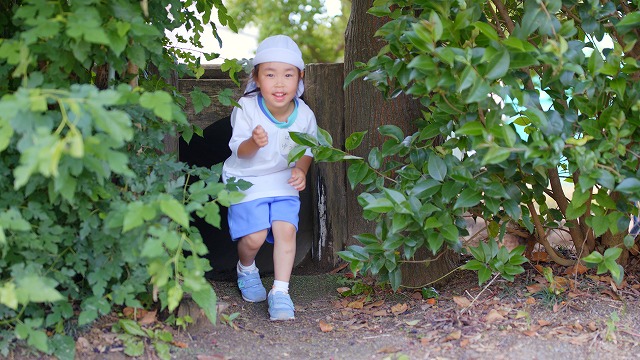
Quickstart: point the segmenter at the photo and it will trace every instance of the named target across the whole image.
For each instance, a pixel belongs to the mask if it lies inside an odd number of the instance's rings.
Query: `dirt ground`
[[[286,322],[272,322],[268,320],[266,303],[251,304],[243,301],[233,281],[223,280],[212,282],[218,296],[221,313],[232,320],[213,326],[201,320],[186,331],[173,330],[175,346],[170,349],[172,359],[218,360],[227,359],[601,359],[640,359],[640,284],[637,263],[631,267],[624,283],[616,287],[607,276],[596,276],[593,269],[581,274],[565,274],[566,268],[544,263],[536,267],[526,264],[526,271],[512,283],[497,279],[488,286],[479,287],[475,273],[457,270],[449,281],[435,288],[437,294],[429,289],[403,289],[396,293],[370,283],[368,279],[350,278],[345,270],[333,273],[314,273],[313,268],[296,269],[291,285],[291,295],[296,307],[296,320]],[[77,344],[77,359],[125,359],[122,346],[107,321],[83,334]],[[550,284],[540,271],[545,266],[551,268],[555,276]],[[157,359],[148,345],[145,354],[139,359]],[[350,288],[359,295],[343,296],[339,293]],[[265,275],[263,282],[269,285],[273,279]]]

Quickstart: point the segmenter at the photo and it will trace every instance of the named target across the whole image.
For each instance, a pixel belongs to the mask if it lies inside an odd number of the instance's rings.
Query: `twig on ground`
[[[477,296],[473,298],[471,302],[466,308],[462,309],[461,314],[472,307],[476,301],[485,290],[497,279],[500,274],[496,274],[486,286],[479,292]]]

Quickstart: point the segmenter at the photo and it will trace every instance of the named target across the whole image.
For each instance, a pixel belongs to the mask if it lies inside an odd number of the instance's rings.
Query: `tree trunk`
[[[345,91],[345,136],[357,131],[368,131],[367,135],[359,148],[354,151],[355,155],[367,158],[370,149],[383,143],[383,139],[377,131],[378,127],[385,124],[393,124],[399,126],[407,134],[411,134],[417,130],[412,121],[420,116],[419,103],[408,97],[403,95],[391,100],[385,99],[381,92],[372,85],[360,78],[349,84]],[[374,37],[374,32],[389,20],[369,15],[367,11],[371,5],[371,1],[359,0],[353,0],[351,13],[345,34],[345,76],[355,69],[355,62],[367,62],[371,57],[375,56],[385,43],[379,39]],[[361,218],[362,210],[356,199],[359,192],[355,191],[347,195],[347,213],[350,217],[349,226],[349,234],[354,235],[367,232],[373,232],[376,225]],[[350,244],[354,243],[355,239],[349,239]]]
[[[376,129],[385,124],[393,124],[401,128],[407,136],[418,130],[413,121],[421,116],[419,102],[403,94],[393,99],[385,99],[380,91],[362,79],[355,79],[345,90],[345,137],[354,132],[366,130],[369,132],[361,145],[353,154],[366,158],[371,148],[382,145],[383,139]],[[378,53],[384,44],[382,40],[374,37],[375,31],[389,20],[367,14],[372,2],[363,0],[353,0],[350,18],[345,32],[345,76],[355,69],[355,62],[366,62]],[[422,264],[418,266],[406,264],[402,266],[404,284],[408,285],[412,284],[419,285],[435,280],[452,269],[457,265],[457,255],[447,250],[446,254],[441,256],[427,267]],[[362,209],[357,201],[358,188],[346,194],[346,204],[348,217],[348,233],[352,236],[357,234],[374,232],[375,224],[362,218]],[[345,239],[345,245],[357,243],[354,238]],[[425,251],[418,260],[431,258]]]

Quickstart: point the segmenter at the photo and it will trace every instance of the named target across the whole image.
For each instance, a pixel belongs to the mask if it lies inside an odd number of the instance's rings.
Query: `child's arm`
[[[291,177],[288,182],[291,185],[297,190],[300,191],[304,190],[306,186],[306,175],[307,173],[313,158],[306,155],[296,161],[296,164],[294,168],[292,168]]]
[[[260,148],[265,147],[268,143],[268,133],[259,125],[254,128],[252,132],[252,136],[241,143],[237,150],[237,154],[239,158],[250,158],[254,156]]]

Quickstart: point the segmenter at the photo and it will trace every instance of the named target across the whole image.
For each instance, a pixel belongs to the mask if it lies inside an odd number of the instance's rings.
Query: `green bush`
[[[356,270],[366,270],[389,279],[395,289],[401,284],[400,263],[412,257],[418,247],[426,247],[435,254],[445,247],[460,250],[459,236],[467,234],[465,216],[484,218],[490,238],[500,240],[512,228],[543,245],[553,261],[567,266],[579,261],[598,266],[598,272],[610,270],[618,282],[624,275],[616,260],[624,263],[636,239],[627,235],[630,216],[639,214],[635,204],[640,198],[640,68],[639,15],[637,2],[551,0],[433,1],[376,0],[368,13],[388,19],[375,33],[385,44],[377,55],[360,65],[346,77],[345,86],[362,77],[390,98],[404,92],[421,103],[424,116],[415,120],[420,131],[405,135],[394,123],[377,128],[385,142],[369,151],[368,159],[357,159],[333,147],[328,133],[315,140],[299,138],[298,142],[313,146],[317,161],[349,160],[348,177],[352,187],[363,184],[358,200],[364,211],[364,218],[377,222],[376,233],[358,235],[360,242],[340,254]],[[465,268],[478,270],[481,284],[495,271],[511,278],[521,270],[523,247],[512,253],[502,252],[492,245],[482,244],[470,253],[475,257]],[[570,234],[578,259],[564,257],[548,242],[549,231],[563,227]],[[345,147],[349,151],[360,144],[365,133],[354,133],[348,138]],[[576,190],[571,196],[562,190],[562,181],[572,182]],[[602,48],[599,42],[606,38],[612,45]],[[547,195],[555,201],[556,207],[547,205]],[[432,145],[439,136],[445,140],[438,146]]]
[[[214,9],[222,23],[227,25],[226,10],[220,1],[160,1],[116,0],[107,2],[26,0],[9,2],[0,12],[1,35],[0,44],[0,247],[0,354],[6,355],[14,339],[22,339],[38,350],[64,358],[74,358],[74,330],[111,311],[114,306],[148,307],[158,300],[162,309],[175,310],[184,294],[189,292],[211,321],[215,321],[215,293],[203,275],[211,267],[203,256],[208,252],[197,229],[189,226],[192,212],[216,227],[220,225],[219,206],[227,206],[237,192],[219,182],[221,167],[191,168],[177,161],[175,154],[164,154],[164,138],[182,131],[187,139],[194,133],[181,107],[186,102],[166,80],[172,73],[196,75],[203,71],[196,56],[169,46],[165,32],[184,25],[194,36],[179,41],[196,47]],[[205,104],[204,94],[196,91],[193,95]]]

